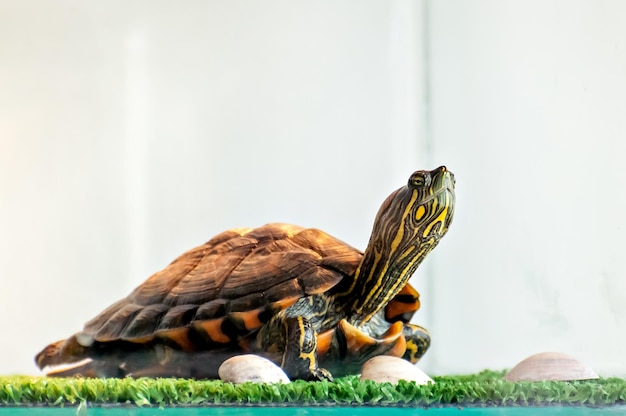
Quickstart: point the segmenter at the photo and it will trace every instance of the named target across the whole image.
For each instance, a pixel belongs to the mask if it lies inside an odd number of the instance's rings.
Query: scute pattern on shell
[[[220,318],[232,313],[243,312],[268,307],[275,311],[285,308],[303,296],[325,292],[347,275],[353,275],[362,257],[361,252],[317,229],[308,229],[286,224],[269,224],[260,228],[230,230],[220,234],[204,244],[181,255],[162,271],[156,273],[125,298],[114,304],[85,325],[83,332],[99,342],[122,340],[138,341],[148,340],[160,332],[187,326],[194,323]]]

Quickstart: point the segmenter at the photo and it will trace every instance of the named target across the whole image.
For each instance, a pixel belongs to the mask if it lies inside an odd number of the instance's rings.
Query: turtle
[[[455,177],[444,165],[432,170],[420,170],[411,174],[406,184],[389,195],[377,213],[367,248],[363,252],[318,229],[279,223],[268,224],[260,227],[231,229],[182,254],[164,269],[154,274],[124,298],[113,304],[84,325],[83,329],[68,338],[48,345],[35,358],[37,366],[51,376],[122,377],[167,377],[216,378],[219,365],[232,356],[251,353],[264,356],[283,368],[290,379],[323,380],[358,372],[362,363],[376,355],[391,355],[415,362],[425,353],[431,343],[427,330],[409,322],[420,306],[419,293],[407,282],[418,266],[446,233],[452,221],[455,207]]]

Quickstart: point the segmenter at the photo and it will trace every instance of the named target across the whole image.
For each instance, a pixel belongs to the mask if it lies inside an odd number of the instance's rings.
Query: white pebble
[[[283,370],[278,366],[269,360],[260,356],[251,354],[234,356],[228,359],[222,363],[218,370],[219,377],[225,382],[238,383],[250,382],[267,383],[289,383],[289,379]]]
[[[504,377],[505,380],[512,381],[567,381],[578,380],[597,379],[598,375],[590,368],[571,355],[566,354],[559,352],[544,352],[530,356],[519,363],[508,372]]]
[[[372,380],[378,382],[389,382],[393,384],[397,384],[399,380],[413,381],[418,384],[423,384],[434,383],[434,381],[426,374],[409,361],[397,357],[389,356],[377,356],[370,359],[362,365],[361,380]]]

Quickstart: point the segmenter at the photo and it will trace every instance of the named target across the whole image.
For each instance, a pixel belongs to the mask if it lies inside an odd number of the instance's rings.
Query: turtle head
[[[350,295],[352,299],[352,320],[358,325],[368,321],[401,290],[424,258],[438,243],[447,231],[454,215],[455,194],[454,190],[455,182],[454,176],[444,165],[432,171],[416,171],[409,178],[407,184],[394,192],[386,199],[378,211],[369,243],[355,277],[355,282]]]

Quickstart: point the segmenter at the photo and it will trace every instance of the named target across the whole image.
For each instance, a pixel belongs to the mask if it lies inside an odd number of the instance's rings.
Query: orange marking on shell
[[[189,340],[188,333],[188,328],[177,328],[168,330],[160,331],[156,334],[161,338],[165,338],[173,341],[180,346],[183,351],[192,351],[195,349],[195,345]]]
[[[415,312],[419,307],[419,301],[416,306],[415,303],[408,304],[408,303],[397,302],[392,300],[385,308],[385,319],[390,321],[397,317],[410,312]]]
[[[277,301],[272,303],[272,305],[279,308],[279,310],[283,310],[297,302],[301,297],[299,296],[295,296],[297,297],[291,297],[283,299]]]
[[[252,352],[252,344],[249,339],[244,339],[246,338],[239,340],[238,344],[241,350],[245,352]]]
[[[389,302],[385,308],[385,318],[387,321],[391,321],[400,316],[408,312],[414,312],[416,309],[409,304],[400,302],[395,302],[393,301]]]
[[[223,321],[223,317],[219,319],[210,320],[194,323],[199,327],[203,329],[214,342],[226,344],[231,342],[231,339],[223,333],[221,327]]]
[[[338,324],[338,326],[345,335],[347,347],[347,350],[352,354],[356,355],[364,345],[371,345],[376,344],[376,340],[368,335],[359,330],[344,319],[342,319]]]
[[[418,293],[410,284],[406,284],[396,296],[409,297],[413,298],[414,302],[403,302],[397,301],[393,297],[385,308],[385,320],[391,321],[400,316],[407,313],[413,313],[420,309],[419,291]]]
[[[252,311],[242,312],[238,312],[230,314],[235,318],[241,319],[245,326],[245,328],[251,331],[260,328],[263,324],[259,319],[259,314],[263,309],[257,309]]]
[[[381,337],[381,341],[385,343],[389,343],[393,341],[402,335],[403,330],[404,326],[403,323],[398,321],[398,322],[393,323],[388,329]]]
[[[317,351],[318,357],[322,357],[329,351],[331,344],[335,331],[336,330],[332,329],[317,335]]]
[[[412,285],[407,283],[400,291],[397,295],[409,295],[416,298],[419,298],[419,293],[416,289],[412,287]]]
[[[147,336],[131,338],[121,338],[125,341],[126,341],[139,344],[146,343],[147,343],[153,340],[154,339],[154,335],[147,335]]]
[[[403,357],[406,350],[407,343],[405,337],[402,335],[397,339],[396,344],[385,354],[387,355],[401,358],[402,357]]]

